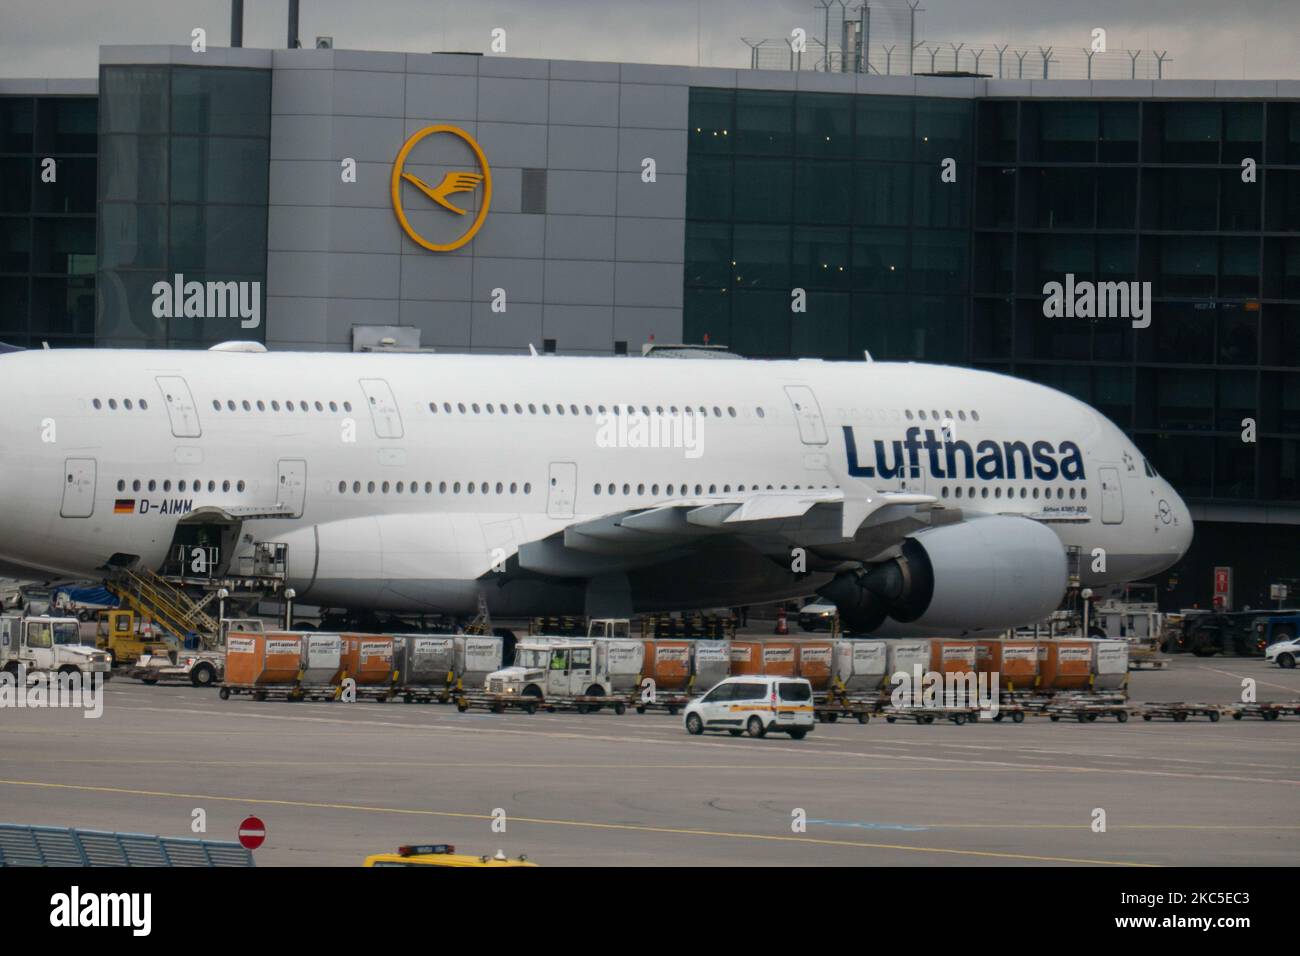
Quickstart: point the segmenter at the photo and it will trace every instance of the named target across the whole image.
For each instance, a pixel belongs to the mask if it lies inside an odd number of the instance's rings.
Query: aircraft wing
[[[562,565],[579,575],[584,567],[645,566],[686,552],[703,543],[723,537],[744,540],[764,550],[782,550],[797,546],[850,546],[861,529],[880,523],[912,516],[919,510],[938,504],[932,495],[897,491],[880,492],[851,482],[847,494],[840,488],[796,490],[756,490],[742,493],[674,499],[649,508],[628,509],[578,521],[547,539],[523,545],[518,552],[521,567],[553,573]]]

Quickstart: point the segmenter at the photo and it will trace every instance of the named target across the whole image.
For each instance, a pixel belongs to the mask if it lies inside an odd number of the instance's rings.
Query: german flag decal
[[[135,510],[135,499],[116,499],[114,506],[114,514],[133,514]]]

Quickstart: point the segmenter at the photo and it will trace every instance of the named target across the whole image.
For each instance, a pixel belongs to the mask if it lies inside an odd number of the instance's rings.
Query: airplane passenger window
[[[166,479],[163,483],[163,491],[168,493],[171,489],[171,481]]]
[[[1074,488],[1070,488],[1068,494],[1070,499],[1074,499],[1076,496],[1076,492]]]
[[[109,408],[112,410],[116,410],[117,406],[117,403],[115,399],[110,399],[108,402]]]
[[[93,407],[98,410],[102,409],[102,403],[100,399],[96,398],[92,402]]]
[[[695,495],[702,495],[702,485],[696,483],[695,488]]]
[[[622,494],[625,496],[630,493],[630,484],[624,483],[622,487]]]
[[[450,413],[452,409],[450,403],[444,402],[442,407],[445,413]]]
[[[272,410],[277,412],[280,411],[280,403],[276,400],[272,400],[271,405]]]
[[[404,482],[398,481],[395,486],[395,492],[399,494],[403,493],[404,489]]]
[[[466,407],[464,403],[457,403],[457,409],[460,413],[464,414],[466,411]]]
[[[716,485],[710,484],[708,493],[712,495],[712,494],[716,494]]]
[[[955,490],[955,497],[960,499],[963,495],[963,490],[959,485]]]
[[[258,400],[256,404],[259,411],[266,411],[266,406],[264,400]]]
[[[500,404],[500,413],[504,415],[509,414],[509,406],[505,403]]]
[[[436,403],[430,401],[429,406],[429,410],[433,413],[437,414],[437,407]]]
[[[381,486],[381,490],[383,494],[388,494],[390,489],[390,484],[388,481],[384,481]]]
[[[487,403],[485,407],[488,414],[495,414],[493,403]]]
[[[535,404],[529,402],[528,407],[529,414],[536,414],[537,409]]]
[[[674,485],[670,484],[666,488],[666,494],[672,497],[674,489]]]
[[[713,408],[713,416],[721,418],[721,409],[715,405]]]
[[[958,415],[959,420],[964,421],[966,420],[966,412],[963,410],[959,410]]]
[[[474,414],[480,414],[480,406],[476,403],[472,403],[471,407]]]
[[[323,412],[323,405],[319,400],[314,403],[315,410],[318,412]]]
[[[981,498],[987,499],[989,495],[989,490],[987,486],[986,486],[981,489]]]
[[[977,411],[971,410],[971,416],[973,420],[978,422],[981,419]]]
[[[517,483],[513,482],[510,485],[510,492],[513,496],[517,491]]]
[[[230,490],[231,484],[229,480],[225,480],[222,484],[222,488],[223,492],[229,492]]]
[[[571,414],[575,415],[579,414],[578,408],[576,404],[571,404],[570,407]]]
[[[1086,487],[1081,489],[1080,490],[1080,499],[1087,499],[1087,491]]]
[[[498,495],[503,493],[503,483],[497,482],[495,486],[495,491]]]
[[[242,407],[244,411],[251,411],[251,406],[249,400],[242,400]]]
[[[447,489],[447,482],[443,481],[439,483],[439,494],[445,494]]]
[[[531,493],[531,483],[526,482],[523,486],[523,491],[525,495]]]
[[[120,493],[125,490],[125,481],[120,479],[117,483],[117,489]]]
[[[359,494],[361,490],[361,485],[359,481],[353,481],[353,494]]]
[[[212,403],[214,410],[219,412],[221,409],[221,404],[219,400],[213,399]]]
[[[601,486],[597,483],[593,485],[593,493],[597,495],[601,495]]]
[[[999,487],[994,490],[994,498],[1002,498],[1002,489]]]
[[[345,412],[351,412],[352,408],[351,403],[347,401],[344,401],[343,406]]]
[[[453,489],[453,493],[458,494],[460,493],[461,487],[460,482],[454,482],[452,487]]]
[[[728,406],[728,412],[730,417],[735,418],[737,415],[735,407]]]
[[[180,480],[178,483],[178,489],[181,493],[186,491],[187,483],[185,480]]]
[[[522,414],[522,407],[520,403],[515,403],[513,407],[516,414]]]
[[[941,497],[946,499],[949,495],[949,491],[948,487],[944,486],[941,490]]]
[[[372,494],[375,492],[376,488],[375,482],[371,481],[367,483],[367,493]]]
[[[294,411],[295,407],[293,401],[286,401],[285,406],[286,410],[290,412]]]
[[[1035,500],[1039,498],[1039,489],[1035,487],[1033,490],[1032,496]]]
[[[345,481],[340,481],[338,485],[338,489],[339,493],[345,493],[347,485]]]
[[[637,495],[644,495],[645,491],[645,486],[642,482],[642,484],[638,484],[637,489]]]
[[[659,495],[659,485],[656,483],[651,486],[651,491],[652,495]]]
[[[433,486],[432,482],[425,482],[425,493],[428,494],[432,493]]]
[[[910,421],[914,418],[913,414],[911,410],[905,410],[904,412],[905,418]]]
[[[593,408],[589,405],[583,405],[584,412],[587,416],[591,416],[593,413]]]
[[[329,401],[329,408],[331,412],[338,412],[338,407],[335,401]]]
[[[150,480],[148,483],[148,490],[153,493],[156,490],[157,486],[156,480]]]
[[[756,408],[757,415],[760,419],[765,417],[765,411],[761,406]]]
[[[138,480],[134,480],[132,486],[134,491],[139,492],[141,489],[141,482]]]
[[[565,406],[561,403],[557,403],[556,407],[556,411],[558,415],[565,415]]]

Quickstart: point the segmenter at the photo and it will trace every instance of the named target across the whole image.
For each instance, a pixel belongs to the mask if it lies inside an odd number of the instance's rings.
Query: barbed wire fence
[[[1172,58],[1167,50],[1111,49],[1094,36],[1088,44],[1017,45],[988,41],[926,39],[918,35],[917,14],[924,11],[919,0],[870,0],[856,4],[851,0],[816,0],[805,25],[794,28],[783,38],[740,38],[749,49],[751,69],[860,73],[877,75],[972,74],[1008,79],[1167,79]]]

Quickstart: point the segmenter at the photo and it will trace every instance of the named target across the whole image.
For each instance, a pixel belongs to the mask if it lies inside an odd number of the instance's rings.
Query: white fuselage
[[[676,501],[732,497],[759,489],[832,488],[845,472],[877,490],[915,490],[934,495],[944,509],[1063,518],[1050,524],[1064,545],[1082,548],[1085,585],[1132,580],[1170,567],[1189,546],[1193,523],[1183,502],[1118,429],[1093,409],[1050,388],[991,373],[919,364],[447,355],[71,350],[0,354],[0,566],[95,578],[115,555],[156,569],[166,558],[179,522],[201,509],[244,516],[243,539],[289,544],[290,582],[304,602],[339,607],[468,612],[484,592],[493,610],[550,613],[581,605],[581,581],[525,574],[509,588],[492,587],[490,576],[524,546],[604,515]],[[807,582],[763,577],[741,566],[691,583],[694,606],[733,605],[809,593]],[[634,447],[636,430],[610,428],[613,406],[694,421],[676,436],[693,447]],[[682,608],[668,592],[637,605]],[[1104,572],[1090,558],[1104,548]]]

